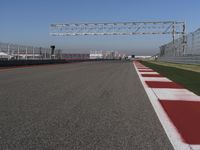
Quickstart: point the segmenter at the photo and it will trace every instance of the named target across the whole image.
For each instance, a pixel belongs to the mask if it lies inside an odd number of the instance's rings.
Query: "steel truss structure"
[[[124,22],[104,23],[78,23],[58,24],[51,24],[50,27],[50,35],[55,36],[70,36],[91,35],[134,35],[139,34],[143,35],[154,34],[171,34],[174,40],[175,35],[185,35],[185,24],[184,22],[170,21],[161,21],[159,22]]]

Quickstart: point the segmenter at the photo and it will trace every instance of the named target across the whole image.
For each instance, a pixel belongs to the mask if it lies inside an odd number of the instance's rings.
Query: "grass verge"
[[[193,92],[200,96],[200,72],[196,72],[179,68],[177,67],[164,65],[157,63],[153,63],[149,61],[141,61],[142,64],[146,66],[151,68],[161,74],[175,82],[180,84],[184,86],[187,90],[188,89]],[[178,65],[177,63],[176,66]]]
[[[186,64],[182,64],[174,63],[159,61],[148,61],[155,64],[156,64],[165,66],[174,67],[186,70],[194,71],[195,72],[199,72],[200,74],[200,65]]]

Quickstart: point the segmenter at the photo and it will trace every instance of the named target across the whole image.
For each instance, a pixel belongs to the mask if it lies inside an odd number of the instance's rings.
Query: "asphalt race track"
[[[80,63],[41,66],[26,68],[16,68],[0,70],[0,149],[5,150],[168,150],[173,149],[171,144],[160,123],[144,90],[137,74],[131,62],[86,62]]]

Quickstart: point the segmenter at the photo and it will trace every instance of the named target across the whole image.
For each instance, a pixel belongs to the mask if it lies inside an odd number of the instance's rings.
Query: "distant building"
[[[71,59],[82,59],[80,60],[85,59],[89,59],[90,58],[90,54],[85,53],[87,54],[83,53],[84,54],[78,53],[63,53],[62,55],[62,59],[70,60]]]
[[[103,59],[103,52],[101,51],[90,51],[90,59]]]
[[[147,59],[153,57],[151,56],[135,56],[136,59]]]
[[[98,50],[100,51],[94,50],[92,51],[90,51],[90,59],[118,59],[122,58],[122,54],[118,53],[120,52],[114,51],[106,51]]]
[[[5,59],[8,60],[12,58],[12,56],[7,54],[8,53],[2,52],[0,52],[0,60],[4,59],[3,60]]]

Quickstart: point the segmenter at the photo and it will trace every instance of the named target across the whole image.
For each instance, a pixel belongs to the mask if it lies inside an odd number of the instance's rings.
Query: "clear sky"
[[[51,37],[49,34],[49,26],[51,23],[86,22],[105,22],[128,21],[162,21],[169,20],[186,21],[187,27],[187,32],[193,31],[200,27],[200,0],[0,0],[0,42],[8,42],[27,45],[48,47],[52,44],[55,44],[57,48],[62,48],[67,51],[82,52],[86,52],[92,50],[123,50],[132,52],[138,55],[150,55],[158,52],[159,46],[172,40],[171,36],[91,36],[69,37]]]

